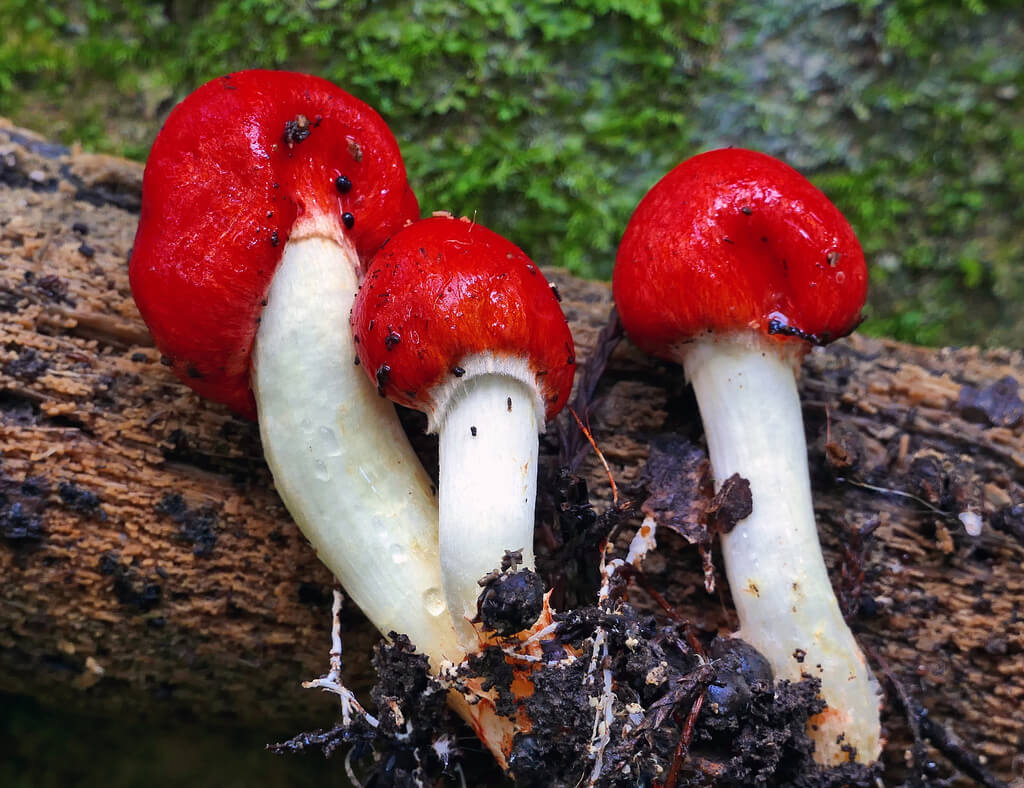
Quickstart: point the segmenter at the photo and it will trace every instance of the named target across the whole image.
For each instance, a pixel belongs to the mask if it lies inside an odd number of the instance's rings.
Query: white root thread
[[[600,778],[603,768],[603,757],[611,738],[616,696],[613,691],[613,678],[609,663],[609,656],[606,630],[599,626],[593,640],[592,656],[585,680],[585,686],[593,686],[599,665],[602,673],[601,693],[598,697],[588,752],[594,764],[586,784],[587,788],[593,788]],[[632,539],[626,559],[614,559],[606,561],[607,550],[602,551],[600,569],[602,581],[598,597],[598,607],[605,607],[609,601],[613,577],[622,566],[639,568],[647,554],[656,547],[657,522],[648,514]],[[631,719],[638,716],[633,712]]]
[[[350,748],[346,754],[344,761],[344,767],[347,777],[355,788],[363,788],[363,783],[358,778],[352,766],[351,760],[354,748]]]
[[[317,688],[338,695],[341,707],[343,727],[350,728],[354,714],[361,715],[371,727],[378,727],[379,721],[364,709],[351,691],[344,686],[341,679],[341,662],[342,652],[340,616],[343,599],[341,592],[335,588],[333,592],[332,617],[332,647],[330,653],[330,668],[329,673],[317,679],[301,683],[304,688]]]

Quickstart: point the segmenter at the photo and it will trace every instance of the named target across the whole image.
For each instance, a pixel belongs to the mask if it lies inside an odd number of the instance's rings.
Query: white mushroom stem
[[[461,362],[467,374],[449,386],[431,420],[439,433],[439,539],[444,592],[464,649],[472,653],[479,649],[479,640],[467,621],[476,617],[480,578],[499,567],[505,551],[521,550],[524,568],[532,568],[539,430],[544,422],[536,386],[524,382],[525,376],[533,376],[525,364],[509,361],[507,368],[513,375],[489,372],[474,374],[479,367],[495,365],[480,357]]]
[[[740,620],[739,636],[759,650],[770,661],[776,679],[799,680],[804,673],[822,680],[821,693],[829,708],[811,720],[809,731],[816,744],[815,760],[831,764],[847,760],[842,744],[856,747],[858,761],[874,761],[880,753],[879,697],[876,684],[862,654],[841,613],[827,573],[818,538],[809,482],[806,441],[795,377],[800,355],[777,342],[740,334],[700,340],[680,347],[679,357],[697,396],[715,478],[719,484],[736,472],[750,482],[754,511],[722,539],[722,550],[732,595]]]
[[[392,631],[406,634],[420,651],[428,655],[435,671],[443,660],[462,657],[444,599],[437,555],[437,509],[429,480],[407,440],[391,403],[380,397],[366,376],[354,366],[355,349],[349,326],[349,313],[357,287],[358,257],[341,234],[310,227],[292,234],[271,285],[254,346],[252,379],[265,455],[278,491],[293,518],[350,597],[385,636]]]

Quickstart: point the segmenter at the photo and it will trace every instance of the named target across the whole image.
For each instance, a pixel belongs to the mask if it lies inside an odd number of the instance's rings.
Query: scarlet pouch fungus
[[[320,78],[288,72],[245,71],[211,81],[176,106],[154,143],[144,175],[142,213],[129,270],[134,297],[159,349],[168,357],[175,373],[192,388],[249,418],[258,417],[266,457],[282,500],[321,558],[379,630],[403,632],[435,662],[460,653],[443,599],[437,558],[436,507],[429,480],[407,442],[393,410],[354,367],[355,350],[346,321],[361,273],[360,261],[419,211],[394,137],[374,109]]]
[[[811,721],[817,761],[829,763],[845,761],[852,746],[862,762],[876,759],[880,750],[879,701],[876,685],[835,598],[820,549],[811,498],[802,415],[795,381],[800,361],[809,348],[846,335],[856,327],[866,295],[867,275],[863,254],[851,227],[831,202],[796,171],[763,153],[727,148],[699,155],[678,165],[645,196],[629,222],[618,251],[613,280],[615,302],[628,335],[642,350],[683,364],[699,403],[714,474],[719,483],[736,473],[750,481],[753,513],[722,538],[722,550],[743,637],[767,657],[777,678],[798,680],[805,673],[820,679],[827,709]]]
[[[445,595],[465,650],[473,652],[480,644],[468,621],[476,616],[481,577],[497,569],[506,551],[522,550],[523,566],[531,567],[539,432],[568,400],[575,368],[574,343],[555,294],[535,264],[517,246],[470,220],[437,215],[400,230],[374,257],[353,308],[352,324],[362,365],[388,398],[428,414],[428,431],[439,433],[439,490],[441,563]]]

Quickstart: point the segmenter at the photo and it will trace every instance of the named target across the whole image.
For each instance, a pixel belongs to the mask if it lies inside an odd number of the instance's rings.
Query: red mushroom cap
[[[317,233],[332,233],[340,243],[346,238],[361,256],[370,254],[406,221],[418,218],[418,203],[408,184],[397,143],[383,120],[372,108],[323,79],[298,73],[250,70],[215,79],[195,91],[173,110],[153,145],[144,174],[142,211],[129,270],[133,295],[159,349],[169,358],[176,374],[201,395],[226,404],[240,414],[255,419],[255,407],[249,384],[251,351],[264,299],[289,237],[299,222],[314,222]]]
[[[622,322],[634,343],[651,354],[671,358],[676,347],[700,334],[749,331],[780,338],[794,337],[821,344],[846,335],[857,326],[866,295],[867,272],[862,250],[847,220],[823,194],[793,168],[765,154],[741,149],[721,149],[698,155],[678,165],[649,191],[632,215],[619,248],[613,278],[614,296]]]
[[[484,357],[498,362],[486,364],[488,371],[498,371],[526,362],[536,389],[547,420],[557,414],[569,397],[575,369],[574,342],[556,293],[536,266],[522,250],[496,233],[466,219],[438,216],[411,224],[392,237],[374,256],[354,306],[352,320],[360,361],[383,395],[400,404],[434,415],[447,385],[483,370],[469,367],[467,360]]]

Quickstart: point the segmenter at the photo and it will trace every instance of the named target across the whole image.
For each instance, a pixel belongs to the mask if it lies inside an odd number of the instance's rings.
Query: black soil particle
[[[69,482],[60,482],[57,491],[63,505],[72,511],[89,516],[98,514],[105,519],[104,514],[99,508],[100,500],[96,494]]]
[[[1016,504],[1002,508],[997,511],[991,519],[992,526],[996,529],[1012,535],[1022,544],[1024,544],[1024,505],[1020,504]]]
[[[207,556],[212,553],[217,541],[218,516],[215,510],[208,506],[189,508],[180,493],[168,493],[154,506],[157,512],[168,517],[180,526],[179,537],[193,544],[193,553],[197,556]]]
[[[806,331],[795,326],[790,325],[780,319],[774,318],[768,322],[768,331],[769,335],[789,336],[801,339],[813,345],[822,346],[838,338],[827,333],[819,334],[814,334]]]
[[[27,172],[22,168],[14,154],[0,157],[0,183],[13,189],[30,189],[36,192],[52,192],[56,191],[58,183],[57,179],[47,176],[40,171],[38,175],[31,171]]]
[[[30,477],[22,482],[0,477],[0,539],[10,547],[33,547],[44,541],[43,515],[48,504],[47,499],[49,488],[45,480],[37,477]]]
[[[36,288],[50,299],[57,303],[66,302],[73,304],[67,296],[68,290],[68,286],[66,282],[56,275],[50,274],[37,279]]]
[[[49,361],[35,350],[31,348],[24,348],[17,357],[3,364],[3,371],[12,377],[27,382],[32,382],[46,372],[49,367]]]
[[[524,701],[514,701],[513,707],[522,706],[533,723],[532,731],[517,735],[509,765],[518,786],[572,786],[590,778],[593,767],[591,733],[600,708],[611,707],[613,721],[602,751],[602,769],[595,782],[598,786],[654,785],[670,771],[685,719],[702,693],[704,698],[687,756],[681,763],[676,786],[873,786],[876,771],[855,762],[826,770],[813,762],[813,744],[806,733],[807,719],[823,708],[816,679],[773,684],[766,660],[746,643],[733,639],[714,644],[707,663],[694,652],[677,626],[659,626],[653,618],[641,616],[627,604],[620,604],[613,613],[578,609],[562,618],[565,635],[555,635],[570,647],[583,649],[580,658],[547,663],[533,673],[534,694]],[[591,661],[595,635],[603,629],[608,655],[597,660],[596,676]],[[610,694],[603,695],[602,669],[612,677]]]
[[[378,711],[381,731],[392,736],[404,735],[406,731],[405,718],[418,721],[442,721],[446,715],[446,692],[430,674],[428,660],[425,655],[416,652],[406,636],[391,632],[390,636],[391,642],[379,644],[374,651],[373,664],[377,674],[377,681],[371,691],[371,697]],[[421,726],[420,736],[428,736],[431,728],[427,726]],[[432,742],[428,739],[420,743],[429,748]]]
[[[309,137],[312,128],[309,120],[305,115],[299,114],[293,119],[285,122],[284,139],[285,143],[290,147],[300,143]]]
[[[376,371],[376,378],[379,397],[385,396],[385,388],[388,384],[391,373],[391,367],[385,363]]]
[[[162,585],[154,578],[145,576],[134,566],[123,563],[116,552],[107,552],[100,556],[97,566],[102,575],[113,577],[111,589],[120,604],[142,613],[150,611],[161,603],[163,594]]]
[[[509,574],[500,574],[487,580],[479,597],[478,606],[478,617],[485,630],[494,632],[501,636],[508,636],[529,628],[540,616],[543,605],[543,596],[546,589],[543,579],[531,570],[525,569]]]
[[[961,416],[968,421],[995,426],[1012,427],[1019,423],[1024,416],[1024,404],[1019,395],[1019,382],[1011,376],[1006,376],[981,390],[965,384],[960,391],[957,406]]]
[[[556,500],[539,499],[540,520],[554,522],[550,535],[555,547],[549,554],[542,553],[537,556],[538,567],[553,589],[552,604],[556,609],[568,609],[576,605],[589,603],[595,598],[601,581],[598,569],[599,545],[624,518],[614,508],[599,516],[594,510],[589,500],[587,480],[571,475],[562,468],[551,484],[539,485],[539,489],[554,488]]]
[[[88,184],[72,171],[68,163],[59,167],[62,178],[76,188],[73,200],[85,202],[98,207],[111,206],[132,213],[139,213],[141,206],[141,183],[135,180],[121,177],[113,176],[107,180],[92,182]]]

